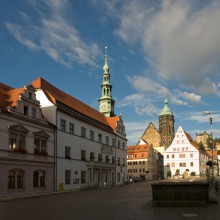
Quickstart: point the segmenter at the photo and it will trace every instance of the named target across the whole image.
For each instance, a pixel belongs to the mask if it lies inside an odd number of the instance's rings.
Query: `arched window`
[[[45,187],[46,185],[46,172],[43,170],[35,170],[33,173],[33,187]]]
[[[9,170],[8,173],[8,186],[9,190],[11,188],[23,188],[24,186],[24,171],[20,169],[11,169],[13,170]]]

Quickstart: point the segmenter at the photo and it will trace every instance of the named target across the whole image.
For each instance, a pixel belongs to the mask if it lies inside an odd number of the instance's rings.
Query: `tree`
[[[206,141],[209,149],[212,149],[213,147],[213,140],[212,136],[208,136],[207,140]]]
[[[198,144],[197,142],[198,147],[199,145],[199,149],[204,151],[205,149],[204,145],[203,144],[201,140]]]
[[[220,138],[215,138],[214,141],[214,146],[216,146],[216,143],[220,143]]]

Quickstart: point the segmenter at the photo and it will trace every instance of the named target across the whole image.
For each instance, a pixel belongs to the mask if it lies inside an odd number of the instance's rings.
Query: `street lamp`
[[[213,140],[212,125],[212,112],[208,111],[204,111],[204,114],[210,115],[209,122],[210,122],[211,130],[211,134],[212,148],[212,176],[211,183],[213,187],[214,181],[214,145]]]

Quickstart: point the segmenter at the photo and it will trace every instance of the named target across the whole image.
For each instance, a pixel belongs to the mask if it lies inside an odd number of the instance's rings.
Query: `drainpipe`
[[[54,173],[55,171],[55,177],[54,175],[55,179],[55,184],[54,182],[55,186],[55,190],[57,193],[57,123],[58,125],[57,120],[57,108],[56,111],[56,127],[55,136],[54,151],[55,168]]]

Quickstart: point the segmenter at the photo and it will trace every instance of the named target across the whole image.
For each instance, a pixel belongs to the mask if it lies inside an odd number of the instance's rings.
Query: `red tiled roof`
[[[184,132],[191,145],[194,146],[198,151],[200,149],[198,145],[196,143],[192,138],[189,133],[188,134],[185,130]]]
[[[141,145],[129,146],[127,148],[127,155],[131,155],[135,154],[136,155],[135,159],[141,159],[148,158],[149,148],[150,150],[151,145],[149,144],[143,144],[145,145]]]
[[[42,89],[49,100],[55,105],[57,104],[57,101],[79,112],[84,115],[89,117],[109,127],[109,131],[110,129],[112,133],[116,128],[117,124],[117,122],[120,118],[120,116],[111,117],[107,117],[103,114],[93,108],[89,106],[72,96],[68,94],[57,88],[42,78],[40,76],[39,78],[32,82],[31,85],[36,89]],[[6,108],[11,105],[11,106],[15,106],[20,94],[24,93],[25,89],[24,87],[22,88],[16,88],[16,89],[2,83],[0,83],[0,107],[5,108]]]
[[[106,118],[107,122],[108,122],[109,126],[115,130],[117,126],[117,122],[120,120],[120,116],[113,116],[115,117],[110,117]]]
[[[112,128],[114,130],[116,126],[120,116],[117,116],[108,118],[103,114],[89,106],[72,96],[68,94],[57,88],[42,78],[40,77],[31,83],[35,88],[36,89],[42,89],[50,101],[51,101],[55,106],[57,101],[58,101],[83,114],[99,122]]]
[[[215,150],[213,150],[213,155],[214,159],[217,159],[218,155],[217,151]],[[212,150],[208,150],[210,151],[206,151],[210,156],[211,158],[212,156]]]
[[[11,105],[12,106],[16,106],[16,103],[18,99],[20,94],[23,93],[24,93],[25,89],[23,88],[21,88],[15,89],[9,86],[2,83],[0,83],[0,107],[2,107],[6,108]]]

